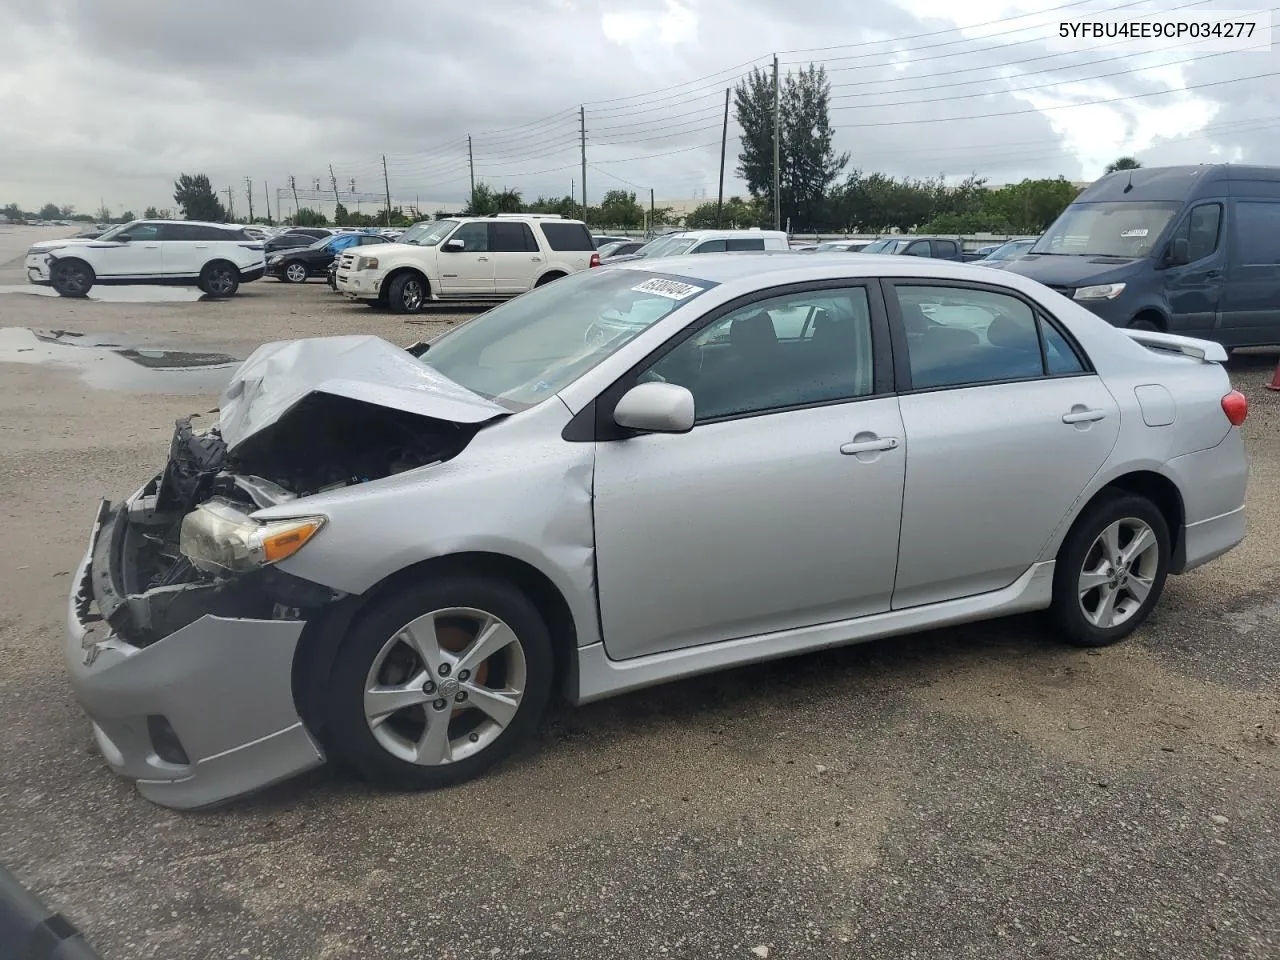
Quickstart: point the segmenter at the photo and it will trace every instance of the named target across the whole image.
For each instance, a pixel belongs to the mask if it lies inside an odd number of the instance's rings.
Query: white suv
[[[418,313],[432,300],[486,300],[513,297],[544,283],[601,263],[593,239],[584,222],[551,215],[499,215],[492,217],[443,219],[418,223],[406,230],[397,242],[372,249],[356,249],[341,253],[335,276],[335,288],[350,298],[387,306],[398,313]]]
[[[93,239],[72,238],[35,243],[25,257],[29,282],[50,285],[63,297],[85,297],[95,284],[195,284],[210,297],[222,298],[234,295],[240,284],[261,278],[265,271],[264,245],[239,226],[191,221],[140,220],[118,226]]]

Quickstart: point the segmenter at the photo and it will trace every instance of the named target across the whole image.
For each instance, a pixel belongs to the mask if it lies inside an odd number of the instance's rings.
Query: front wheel
[[[94,270],[81,260],[69,259],[55,262],[50,273],[50,284],[61,297],[82,298],[87,296],[95,281]]]
[[[392,279],[387,289],[387,300],[392,311],[398,314],[416,314],[423,310],[428,298],[427,282],[417,273],[402,273]]]
[[[1171,534],[1163,515],[1150,501],[1141,496],[1118,493],[1092,503],[1074,525],[1059,552],[1055,569],[1054,592],[1050,613],[1057,630],[1070,644],[1096,648],[1114,643],[1134,632],[1147,618],[1160,597],[1167,576],[1171,549]]]
[[[239,284],[239,276],[237,268],[233,264],[226,262],[214,262],[207,265],[201,273],[198,286],[203,292],[213,298],[229,298],[237,292]]]
[[[283,272],[283,276],[288,282],[297,284],[306,282],[308,278],[308,273],[306,265],[296,260],[285,265]]]
[[[447,787],[472,779],[502,760],[535,730],[550,699],[553,677],[550,637],[539,612],[523,593],[504,581],[457,575],[409,585],[378,604],[356,623],[342,645],[330,674],[326,718],[335,755],[366,779],[393,789],[421,790]]]

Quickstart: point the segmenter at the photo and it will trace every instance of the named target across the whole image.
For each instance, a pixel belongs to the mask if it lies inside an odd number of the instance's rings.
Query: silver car
[[[1110,645],[1142,625],[1166,581],[1232,549],[1245,535],[1244,399],[1228,382],[1219,345],[1112,326],[1073,302],[1018,275],[916,257],[705,255],[583,271],[521,296],[431,340],[404,350],[371,335],[265,344],[240,366],[223,395],[217,426],[202,433],[179,421],[165,468],[124,501],[102,503],[70,597],[67,657],[72,681],[108,765],[160,805],[182,808],[213,804],[338,758],[369,780],[393,788],[435,788],[468,780],[492,766],[534,730],[555,693],[576,704],[720,668],[950,624],[1040,609],[1070,644]]]

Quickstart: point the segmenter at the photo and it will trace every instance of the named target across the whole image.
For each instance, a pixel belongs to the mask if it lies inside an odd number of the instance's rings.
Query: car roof
[[[647,260],[643,259],[620,262],[603,268],[659,274],[729,286],[742,286],[745,291],[790,283],[842,278],[861,279],[880,277],[916,277],[924,279],[950,279],[1002,284],[1026,291],[1035,289],[1039,284],[1015,274],[993,276],[990,268],[952,261],[896,255],[867,256],[859,253],[833,253],[820,258],[813,258],[794,251],[776,251],[702,254]]]

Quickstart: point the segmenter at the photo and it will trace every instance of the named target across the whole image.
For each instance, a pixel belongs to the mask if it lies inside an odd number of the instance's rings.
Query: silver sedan
[[[1038,610],[1070,644],[1109,645],[1139,628],[1157,602],[1167,578],[1206,563],[1240,543],[1245,527],[1244,397],[1231,389],[1217,344],[1115,327],[1049,289],[1017,275],[915,257],[700,255],[584,271],[523,295],[429,342],[402,349],[370,335],[265,344],[243,363],[223,394],[217,426],[202,433],[180,421],[166,466],[124,501],[101,503],[69,603],[68,669],[106,762],[157,803],[179,808],[211,805],[337,758],[369,780],[394,788],[429,789],[465,781],[493,766],[534,730],[556,693],[576,704],[707,671],[948,624]]]

